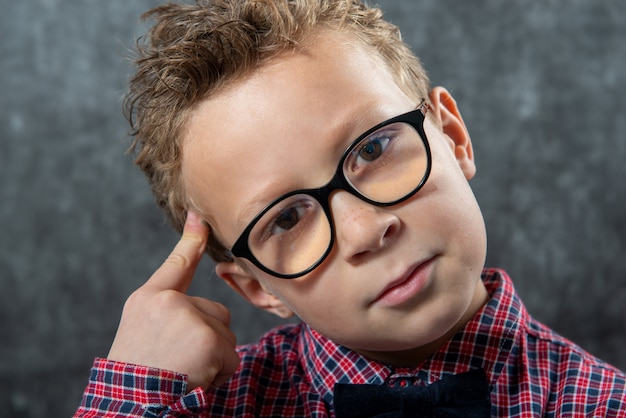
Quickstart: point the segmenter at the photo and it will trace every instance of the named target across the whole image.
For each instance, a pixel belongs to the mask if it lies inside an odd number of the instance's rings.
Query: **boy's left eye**
[[[359,157],[367,161],[373,161],[381,156],[390,141],[389,137],[383,137],[381,138],[375,138],[366,143],[359,148],[358,153]]]

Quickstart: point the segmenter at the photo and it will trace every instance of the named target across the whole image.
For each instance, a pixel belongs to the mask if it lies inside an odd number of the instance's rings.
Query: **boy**
[[[442,87],[431,88],[419,62],[379,11],[354,0],[213,0],[186,6],[168,4],[149,13],[156,21],[147,38],[127,100],[136,137],[137,162],[147,175],[159,203],[183,237],[161,268],[128,299],[108,359],[97,359],[77,416],[451,416],[625,416],[626,403],[625,374],[595,358],[530,318],[504,271],[484,268],[486,239],[482,216],[468,183],[475,171],[471,140],[452,96]],[[273,329],[256,344],[236,348],[226,307],[185,293],[205,249],[216,262],[216,273],[253,305],[282,317],[297,315],[304,323]]]

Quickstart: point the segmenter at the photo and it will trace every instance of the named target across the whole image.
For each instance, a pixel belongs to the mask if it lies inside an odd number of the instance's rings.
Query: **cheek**
[[[458,184],[449,197],[443,200],[440,215],[441,234],[447,238],[450,252],[458,262],[460,267],[467,271],[470,276],[480,272],[484,266],[486,255],[486,231],[483,217],[477,202],[468,184],[464,182]]]
[[[462,259],[464,263],[480,263],[481,269],[486,255],[486,235],[484,221],[481,211],[469,184],[449,148],[446,148],[444,142],[433,145],[433,165],[431,174],[423,189],[418,192],[415,198],[417,205],[408,211],[406,216],[414,219],[417,226],[416,234],[427,232],[427,236],[442,246],[449,247],[455,251],[455,255]]]
[[[299,280],[284,280],[285,283],[274,284],[273,291],[298,317],[314,328],[326,335],[336,337],[345,332],[347,321],[356,316],[354,308],[350,306],[351,301],[349,294],[354,293],[342,288],[341,284],[349,282],[347,280],[339,281],[337,276],[331,277],[326,274],[322,277],[313,277],[307,276]]]
[[[287,283],[287,285],[294,284],[291,289],[283,289],[279,297],[286,304],[303,320],[310,323],[322,317],[331,317],[335,315],[339,315],[342,310],[341,298],[338,296],[339,292],[332,288],[328,288],[329,291],[321,286],[317,287],[309,286],[299,286],[295,283]]]

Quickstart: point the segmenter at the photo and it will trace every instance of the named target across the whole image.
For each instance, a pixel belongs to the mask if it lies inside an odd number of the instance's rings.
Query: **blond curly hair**
[[[131,150],[135,155],[135,162],[147,176],[158,205],[162,208],[176,230],[181,233],[190,203],[181,179],[181,146],[184,127],[189,114],[199,102],[218,93],[221,89],[241,79],[281,54],[299,48],[316,30],[325,29],[347,32],[386,63],[397,84],[417,101],[427,96],[430,88],[427,76],[420,62],[403,41],[396,26],[384,20],[382,11],[357,0],[197,0],[192,4],[169,4],[154,8],[143,15],[141,19],[155,19],[154,26],[137,42],[136,73],[132,78],[124,103],[134,138]],[[216,261],[229,261],[224,246],[210,234],[207,252]]]

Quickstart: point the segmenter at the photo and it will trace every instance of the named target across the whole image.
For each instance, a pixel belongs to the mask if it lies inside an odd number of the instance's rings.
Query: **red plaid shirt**
[[[497,417],[564,416],[599,416],[626,417],[626,376],[622,372],[599,360],[531,318],[516,293],[508,276],[501,270],[485,270],[483,278],[491,299],[463,329],[430,358],[414,369],[395,368],[370,360],[325,338],[304,324],[283,326],[269,332],[257,344],[239,347],[241,364],[235,375],[219,389],[206,392],[196,388],[186,395],[186,376],[166,371],[96,359],[77,417],[110,416],[203,416],[322,417],[333,416],[333,387],[335,383],[365,383],[395,385],[401,380],[420,385],[432,383],[447,375],[460,373],[478,368],[484,369],[491,386],[492,415]]]

